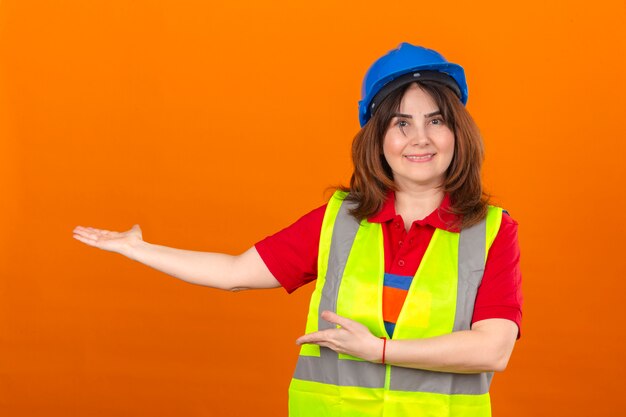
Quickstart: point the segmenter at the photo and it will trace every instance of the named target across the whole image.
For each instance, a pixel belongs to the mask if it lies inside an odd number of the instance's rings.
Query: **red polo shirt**
[[[450,204],[448,195],[444,198],[439,208],[423,219],[415,221],[407,233],[402,217],[395,212],[395,194],[390,193],[380,212],[368,219],[368,221],[381,224],[384,238],[385,268],[385,286],[383,290],[383,320],[391,331],[405,300],[407,287],[403,288],[402,280],[414,276],[436,228],[451,231],[459,231],[450,226],[456,217],[445,210]],[[504,213],[499,231],[489,251],[482,281],[478,291],[471,323],[490,318],[502,318],[514,321],[521,330],[522,305],[521,276],[519,265],[520,254],[517,236],[517,223],[508,214]],[[321,227],[326,204],[305,215],[288,227],[256,243],[255,247],[268,268],[288,293],[317,278],[317,260]]]

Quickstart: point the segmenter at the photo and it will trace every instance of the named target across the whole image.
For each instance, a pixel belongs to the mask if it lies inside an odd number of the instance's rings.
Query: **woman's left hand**
[[[338,353],[347,354],[372,362],[380,363],[382,358],[383,345],[383,341],[372,334],[367,327],[362,324],[338,315],[329,311],[323,311],[321,318],[331,323],[341,326],[340,328],[323,330],[304,335],[296,340],[297,345],[306,344],[314,344],[329,348]]]

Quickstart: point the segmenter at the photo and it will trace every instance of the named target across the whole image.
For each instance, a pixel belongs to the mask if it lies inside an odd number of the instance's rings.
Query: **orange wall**
[[[105,0],[52,2],[7,0],[0,2],[0,221],[0,416],[232,416],[253,415],[286,416],[287,388],[298,351],[294,341],[303,331],[310,286],[288,296],[281,290],[232,294],[187,284],[120,256],[85,246],[71,237],[76,224],[122,231],[139,222],[146,241],[180,248],[238,253],[322,203],[326,186],[347,182],[350,175],[349,146],[358,128],[357,109],[362,75],[373,60],[402,41],[430,46],[466,68],[470,88],[469,107],[484,133],[487,151],[485,181],[496,202],[507,208],[520,223],[525,297],[523,333],[506,372],[496,376],[492,389],[494,416],[607,416],[622,408],[625,345],[623,309],[626,290],[624,269],[626,110],[626,5],[625,1],[423,2],[276,1],[266,2]]]

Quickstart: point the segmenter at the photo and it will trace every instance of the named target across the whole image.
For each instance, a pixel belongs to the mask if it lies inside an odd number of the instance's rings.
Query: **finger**
[[[339,347],[336,345],[332,343],[328,342],[315,343],[321,347],[323,347],[328,348],[337,352],[339,352]]]
[[[314,332],[316,333],[312,333],[304,335],[300,337],[296,340],[296,344],[300,345],[308,343],[314,343],[319,341],[320,339],[319,332]]]
[[[79,235],[85,238],[97,241],[98,240],[102,239],[106,236],[105,235],[99,231],[84,231],[80,230],[75,232],[76,235]]]
[[[346,353],[340,349],[341,348],[333,344],[326,342],[320,342],[318,343],[311,343],[311,344],[326,348],[330,349],[338,353]]]
[[[97,240],[86,237],[76,234],[72,235],[75,239],[80,241],[86,244],[91,246],[98,247],[98,242]]]
[[[99,230],[91,227],[82,227],[78,228],[78,226],[74,231],[74,233],[79,233],[84,236],[93,236],[97,235]]]
[[[92,239],[93,237],[93,233],[83,230],[76,230],[72,233],[76,236],[77,235],[85,238]]]
[[[111,231],[110,230],[94,228],[92,227],[87,227],[86,229],[91,232],[94,233],[105,235],[111,233]]]
[[[336,324],[349,330],[354,322],[354,321],[338,315],[337,314],[327,310],[324,310],[321,315],[322,319],[331,323]]]
[[[296,344],[300,345],[307,343],[312,343],[316,344],[328,342],[334,339],[333,336],[337,331],[337,329],[329,329],[307,334],[300,337],[296,340]]]
[[[92,228],[81,226],[76,226],[73,231],[74,233],[79,232],[90,232],[90,228],[91,230]]]

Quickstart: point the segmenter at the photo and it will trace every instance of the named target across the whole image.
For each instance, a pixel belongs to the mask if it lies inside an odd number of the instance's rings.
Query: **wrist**
[[[385,364],[386,360],[386,350],[389,340],[385,337],[377,337],[372,349],[372,357],[371,362],[381,364]]]
[[[381,358],[381,362],[383,365],[386,364],[386,350],[388,341],[386,337],[381,337],[383,344]]]
[[[140,239],[139,239],[135,241],[128,242],[120,253],[125,256],[135,261],[140,262],[139,258],[141,257],[141,253],[146,251],[151,244]]]

